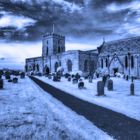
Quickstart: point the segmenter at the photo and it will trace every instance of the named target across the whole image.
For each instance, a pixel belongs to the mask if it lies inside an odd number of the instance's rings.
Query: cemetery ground
[[[54,82],[51,80],[45,77],[36,77],[49,84],[54,86],[61,90],[57,93],[55,89],[50,89],[50,91],[53,90],[53,91],[52,95],[62,101],[63,103],[71,108],[80,114],[84,113],[84,116],[90,120],[92,120],[96,125],[97,126],[103,130],[107,130],[109,127],[111,133],[118,139],[127,139],[136,140],[140,138],[139,134],[140,120],[140,113],[139,109],[140,105],[139,101],[140,97],[140,91],[139,87],[140,81],[136,80],[134,81],[135,85],[135,91],[136,95],[132,96],[131,94],[130,96],[130,84],[132,83],[121,78],[112,78],[114,83],[114,90],[112,91],[107,91],[106,87],[105,89],[105,95],[107,96],[96,96],[97,92],[97,81],[102,80],[100,79],[93,80],[93,83],[89,83],[88,80],[83,80],[85,84],[85,89],[79,90],[77,84],[72,84],[72,82],[68,82],[67,79],[63,78],[62,77],[61,82]],[[70,96],[65,96],[64,94],[72,95],[82,99],[86,101],[86,104],[82,106],[85,102],[79,103],[77,102],[81,102],[74,98],[70,99],[72,97]],[[104,108],[104,109],[101,114],[100,107],[98,106],[103,106]],[[98,108],[95,105],[92,109],[91,104],[97,104]],[[121,135],[122,136],[117,135],[116,134],[116,129]],[[108,111],[113,109],[113,112]],[[61,91],[67,91],[63,93]],[[88,105],[88,102],[92,103]],[[79,111],[78,108],[81,110],[83,111]],[[105,107],[106,108],[108,108],[106,111]],[[114,113],[114,112],[118,112],[119,113]],[[101,118],[96,118],[96,117],[100,117]],[[81,104],[81,108],[79,107]],[[44,89],[47,88],[46,86]],[[66,98],[69,97],[68,99]],[[76,104],[74,105],[71,104]]]
[[[114,139],[98,128],[92,123],[86,119],[65,106],[59,101],[54,98],[49,94],[43,90],[31,80],[27,77],[24,79],[20,79],[18,76],[18,83],[9,82],[3,77],[4,81],[4,88],[0,90],[0,140],[20,140],[18,139],[27,140],[109,140]]]

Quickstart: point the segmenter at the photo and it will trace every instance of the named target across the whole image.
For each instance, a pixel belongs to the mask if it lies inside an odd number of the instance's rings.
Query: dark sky
[[[123,38],[140,35],[140,0],[0,0],[0,41],[2,41],[2,45],[0,47],[0,57],[5,57],[5,53],[7,56],[7,49],[3,51],[2,47],[8,43],[16,43],[17,48],[17,40],[20,45],[18,46],[25,44],[23,43],[28,42],[34,46],[35,42],[41,42],[42,35],[47,32],[52,32],[52,27],[54,23],[55,27],[55,32],[65,35],[67,40],[66,45],[67,49],[90,49],[93,47],[87,45],[86,48],[79,46],[85,44],[93,45],[95,49],[99,44],[101,44],[104,37],[106,41]],[[31,45],[25,45],[29,47]],[[11,45],[14,47],[14,44]],[[15,55],[13,51],[14,56]]]
[[[140,2],[137,0],[0,0],[0,30],[1,38],[5,38],[9,40],[34,41],[40,40],[42,36],[45,32],[51,32],[53,23],[55,26],[55,32],[63,34],[67,36],[68,40],[72,40],[78,42],[95,42],[100,39],[101,41],[104,36],[109,40],[113,38],[121,38],[129,36],[135,36],[139,34],[140,12]],[[7,32],[7,30],[13,33]],[[9,36],[6,34],[11,34]],[[19,22],[15,21],[18,20]]]

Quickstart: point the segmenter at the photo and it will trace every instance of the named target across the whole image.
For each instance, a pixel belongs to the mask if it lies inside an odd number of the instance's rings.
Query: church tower
[[[43,42],[42,46],[43,44],[42,51],[42,57],[47,57],[53,55],[59,54],[63,52],[65,52],[65,36],[60,35],[56,34],[53,32],[52,33],[48,33],[43,36]]]

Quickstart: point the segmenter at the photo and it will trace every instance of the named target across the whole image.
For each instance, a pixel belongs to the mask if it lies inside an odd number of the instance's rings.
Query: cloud
[[[3,12],[0,12],[1,15],[2,13],[2,17],[0,19],[0,27],[10,27],[8,26],[13,27],[14,27],[18,30],[23,30],[28,26],[30,26],[36,23],[36,21],[30,18],[23,16],[21,16],[13,15],[7,12],[1,11]]]
[[[106,7],[107,11],[112,12],[116,12],[129,9],[129,10],[136,11],[140,11],[140,2],[138,0],[134,1],[136,0],[133,1],[128,3],[129,2],[122,4],[120,4],[115,2],[110,4]]]

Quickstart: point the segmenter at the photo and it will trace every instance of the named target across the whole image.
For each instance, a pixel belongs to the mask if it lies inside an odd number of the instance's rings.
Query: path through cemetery
[[[70,108],[74,111],[83,116],[89,120],[99,128],[106,132],[110,135],[119,140],[136,140],[140,139],[140,122],[134,119],[128,117],[124,115],[110,110],[100,106],[84,101],[73,96],[64,92],[64,91],[58,89],[46,83],[45,83],[38,79],[34,77],[30,77],[31,79],[43,89],[59,100],[65,105]]]

